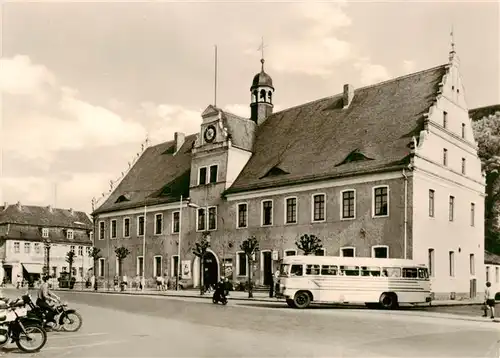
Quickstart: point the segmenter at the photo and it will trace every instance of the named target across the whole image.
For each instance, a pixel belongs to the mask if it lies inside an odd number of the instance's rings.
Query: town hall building
[[[172,278],[176,278],[178,263],[181,259],[183,284],[199,286],[199,261],[192,252],[196,242],[209,232],[210,246],[205,265],[211,283],[224,274],[234,281],[245,281],[249,269],[254,269],[256,285],[269,285],[280,260],[286,255],[300,254],[294,242],[303,234],[314,234],[322,240],[323,248],[319,255],[399,258],[412,259],[429,266],[435,300],[481,295],[484,284],[484,201],[485,185],[464,93],[458,57],[453,49],[446,64],[366,87],[356,88],[347,83],[336,94],[275,113],[273,107],[276,87],[264,68],[254,77],[251,87],[251,118],[243,118],[211,105],[203,112],[199,132],[187,135],[177,132],[173,140],[147,148],[106,201],[93,212],[96,228],[95,244],[103,254],[97,269],[98,276],[106,280],[118,273],[114,248],[124,244],[132,253],[122,262],[126,276],[144,276],[149,280],[166,273]],[[253,235],[258,239],[260,247],[254,268],[250,267],[240,248],[241,242]]]

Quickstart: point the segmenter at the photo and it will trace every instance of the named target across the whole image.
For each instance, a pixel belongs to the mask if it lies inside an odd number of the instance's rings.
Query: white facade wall
[[[476,290],[480,298],[483,294],[485,281],[484,250],[484,203],[485,183],[481,170],[481,162],[477,155],[476,144],[473,137],[472,127],[464,97],[464,91],[458,70],[458,61],[453,61],[449,73],[443,78],[442,91],[435,104],[430,109],[425,130],[420,133],[418,146],[415,150],[413,181],[413,228],[414,258],[429,265],[429,248],[434,250],[432,289],[437,298],[449,299],[452,292],[458,297],[469,297],[472,279],[476,279]],[[428,192],[434,189],[434,218],[429,215],[430,200]],[[453,220],[450,222],[450,196],[454,196],[453,213]],[[444,149],[447,149],[447,162],[444,163]],[[465,158],[465,173],[462,169],[462,158]],[[450,252],[453,252],[454,258],[450,264]],[[474,215],[471,211],[471,204],[474,204]],[[454,266],[451,273],[450,265]]]
[[[18,275],[23,276],[23,269],[22,264],[32,264],[45,265],[45,248],[43,242],[38,242],[39,246],[34,241],[6,240],[6,255],[4,265],[12,265],[12,278],[13,284]],[[54,272],[52,268],[56,267],[56,272],[57,278],[64,270],[68,273],[69,265],[66,261],[66,254],[74,247],[75,255],[73,267],[76,272],[76,280],[81,282],[82,278],[82,270],[84,279],[89,269],[93,267],[93,259],[89,255],[89,251],[90,245],[82,245],[77,243],[73,244],[51,244],[50,255],[50,270],[51,276]],[[0,272],[2,281],[5,274],[5,266]],[[29,248],[29,252],[25,252],[25,243]],[[19,251],[16,250],[16,243],[19,243]],[[80,247],[83,255],[79,255]]]

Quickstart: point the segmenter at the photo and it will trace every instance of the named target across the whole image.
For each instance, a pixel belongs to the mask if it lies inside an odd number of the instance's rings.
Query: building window
[[[450,277],[454,277],[455,275],[455,260],[454,251],[450,251],[449,254],[449,273]]]
[[[448,113],[445,111],[443,111],[443,128],[447,129],[445,128],[447,128],[448,117]]]
[[[86,253],[86,257],[87,255],[89,258],[91,251],[91,247],[86,247],[86,251],[85,249]]]
[[[180,225],[180,212],[178,211],[176,211],[172,213],[172,232],[175,233],[179,233]]]
[[[313,222],[318,222],[325,221],[325,194],[317,194],[313,195]]]
[[[449,199],[449,221],[453,221],[454,219],[454,199],[456,199],[452,196],[450,196]]]
[[[104,240],[105,236],[105,224],[102,220],[100,223],[99,221],[99,240]]]
[[[14,242],[14,253],[20,253],[20,243],[18,242]]]
[[[471,203],[470,210],[470,224],[471,226],[475,226],[475,203]]]
[[[462,123],[462,125],[461,130],[462,128],[461,134],[462,138],[465,138],[465,123]]]
[[[67,230],[67,239],[69,240],[73,240],[74,236],[74,231],[72,230]]]
[[[499,267],[496,267],[495,270],[495,282],[498,283],[499,283],[500,275],[499,270],[500,272]]]
[[[486,282],[490,282],[489,278],[490,274],[490,267],[488,266],[486,266],[486,273],[485,271],[486,275]]]
[[[206,184],[207,170],[207,168],[205,167],[201,167],[200,169],[199,167],[198,185],[202,185]]]
[[[163,231],[163,214],[156,214],[155,217],[155,227],[154,229],[155,235],[161,235]]]
[[[123,223],[123,237],[125,238],[129,238],[130,236],[130,218],[124,218]]]
[[[172,278],[176,279],[178,274],[179,262],[179,256],[175,255],[172,256],[171,265],[171,274]]]
[[[372,249],[372,257],[377,258],[389,258],[389,247],[385,245],[382,245],[378,246],[373,246]]]
[[[466,159],[464,158],[462,158],[462,166],[461,171],[462,169],[462,174],[466,174]]]
[[[94,239],[93,241],[94,236],[92,230],[89,234],[89,238],[92,243],[94,243]]]
[[[434,276],[434,270],[435,264],[434,253],[435,253],[434,249],[430,248],[429,250],[428,248],[428,262],[429,274],[430,276]]]
[[[296,196],[291,198],[286,198],[285,201],[285,223],[288,224],[293,224],[297,223],[297,200]]]
[[[139,256],[137,257],[136,266],[136,273],[137,275],[142,277],[143,275],[143,256]]]
[[[376,217],[387,216],[389,215],[388,210],[388,189],[387,185],[382,187],[377,187],[373,189],[374,191],[374,197],[373,201],[374,209],[374,216]]]
[[[111,220],[111,231],[110,229],[111,238],[114,239],[117,237],[117,220]]]
[[[272,200],[264,200],[266,201],[262,201],[262,226],[266,226],[274,224],[273,223],[273,204]]]
[[[99,258],[98,271],[100,277],[103,277],[105,272],[105,259],[103,258]]]
[[[38,253],[36,254],[40,253],[41,249],[40,248],[40,243],[35,243],[34,245],[34,249],[35,253]]]
[[[29,254],[30,252],[30,245],[31,247],[30,243],[24,243],[24,252],[25,254]]]
[[[162,256],[155,256],[154,259],[154,263],[153,261],[154,266],[153,273],[154,277],[158,277],[162,276]]]
[[[210,174],[209,183],[216,183],[218,178],[218,167],[217,165],[214,165],[210,166]]]
[[[49,229],[47,228],[42,228],[42,237],[44,238],[48,238],[49,236]]]
[[[140,236],[145,235],[145,228],[144,224],[145,224],[144,220],[144,216],[138,216],[137,221],[137,235]]]
[[[237,207],[237,227],[240,228],[246,228],[247,226],[248,204],[244,203],[239,203]]]
[[[341,258],[342,257],[355,257],[355,248],[353,247],[344,247],[340,249]]]
[[[326,250],[325,248],[321,248],[316,251],[315,250],[315,254],[314,252],[315,256],[326,256]]]
[[[198,208],[197,211],[197,230],[200,231],[204,231],[205,229],[206,217],[205,212],[205,208]]]
[[[429,204],[429,215],[430,217],[434,217],[435,209],[434,203],[435,195],[435,191],[431,189],[429,191],[429,201],[428,206]]]
[[[443,151],[443,166],[447,166],[448,159],[447,152],[448,154],[448,150],[444,148]]]
[[[470,256],[469,262],[470,270],[470,275],[475,275],[475,259],[474,254],[470,254],[469,256]]]
[[[78,256],[82,257],[83,255],[83,246],[79,246],[78,249]]]
[[[246,276],[247,274],[248,259],[246,254],[243,252],[238,252],[237,255],[237,275],[240,276]]]
[[[71,245],[73,246],[70,246],[70,251],[74,253],[75,253],[75,246]]]
[[[344,219],[354,219],[355,217],[355,190],[346,190],[341,193],[342,199],[342,205],[341,218]]]
[[[217,230],[217,207],[209,207],[208,210],[208,230]]]
[[[293,249],[289,249],[291,250],[285,250],[284,252],[284,256],[293,256],[297,255],[297,250]]]

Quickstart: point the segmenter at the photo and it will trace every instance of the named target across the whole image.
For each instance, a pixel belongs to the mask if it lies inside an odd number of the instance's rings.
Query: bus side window
[[[418,272],[417,268],[403,268],[403,277],[406,278],[417,278],[418,276],[417,272]]]
[[[322,265],[321,270],[321,275],[337,275],[337,266],[333,265]]]
[[[306,268],[306,275],[319,275],[320,273],[320,265],[307,265]]]
[[[425,279],[429,278],[428,274],[427,269],[425,269],[419,268],[418,271],[418,275],[420,279]]]
[[[380,277],[380,268],[378,267],[361,267],[361,272],[362,276]]]
[[[358,276],[360,275],[359,268],[358,266],[340,266],[340,275],[351,276]]]
[[[291,268],[291,276],[303,276],[303,266],[301,265],[292,265]]]
[[[401,269],[396,267],[384,267],[383,269],[383,273],[387,274],[384,276],[389,277],[401,277]]]

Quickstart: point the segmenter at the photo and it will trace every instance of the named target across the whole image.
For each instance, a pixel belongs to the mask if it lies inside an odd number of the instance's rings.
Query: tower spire
[[[455,53],[455,49],[454,32],[454,28],[452,23],[451,28],[450,36],[451,44],[451,53]]]
[[[264,43],[264,39],[262,35],[261,42],[261,43],[258,49],[258,51],[261,51],[261,61],[260,59],[261,65],[261,71],[264,72],[264,61],[265,63],[264,54],[264,48],[266,47]]]

